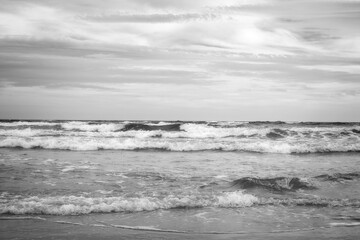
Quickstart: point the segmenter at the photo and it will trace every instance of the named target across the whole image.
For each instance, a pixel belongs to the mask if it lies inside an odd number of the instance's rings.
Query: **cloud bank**
[[[281,0],[229,1],[121,0],[93,1],[77,0],[65,2],[47,0],[17,1],[4,0],[0,7],[0,118],[120,119],[148,119],[265,120],[359,121],[360,114],[353,110],[360,107],[360,34],[357,29],[360,18],[360,1],[320,0],[285,1]]]

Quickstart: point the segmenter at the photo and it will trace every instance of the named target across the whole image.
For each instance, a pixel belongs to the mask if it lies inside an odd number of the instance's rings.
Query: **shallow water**
[[[240,235],[245,239],[331,238],[344,239],[355,239],[360,233],[360,152],[348,150],[348,146],[357,147],[359,142],[356,130],[358,124],[312,125],[308,123],[253,123],[245,127],[250,131],[263,131],[256,136],[249,135],[246,141],[251,142],[253,149],[264,150],[264,142],[270,142],[269,149],[273,146],[286,145],[285,152],[278,153],[257,151],[229,151],[225,149],[193,151],[192,144],[202,146],[204,140],[212,144],[229,144],[226,139],[237,140],[226,135],[239,130],[238,123],[206,123],[197,134],[194,129],[201,123],[181,123],[189,124],[185,130],[180,125],[157,123],[137,124],[129,123],[121,126],[129,136],[116,136],[119,123],[47,122],[34,123],[30,122],[3,122],[2,127],[6,134],[2,133],[0,143],[7,146],[0,149],[0,217],[2,238],[52,238],[59,239],[67,237],[78,238],[112,238],[117,237],[141,239],[163,238],[178,239],[237,239]],[[190,151],[177,151],[160,148],[142,148],[138,150],[81,150],[80,143],[97,148],[106,141],[117,141],[118,137],[124,142],[133,139],[150,142],[169,141],[174,146],[186,146]],[[290,149],[300,149],[299,146],[308,146],[317,141],[317,153],[286,153]],[[290,128],[301,128],[311,136],[289,137]],[[44,131],[54,131],[54,123],[62,134],[43,136]],[[323,152],[326,146],[346,146],[337,151]],[[9,140],[31,144],[8,146]],[[168,137],[163,134],[187,134],[192,136]],[[276,129],[281,139],[268,134]],[[153,137],[156,131],[162,132],[163,136]],[[40,134],[31,135],[33,130],[41,130]],[[244,138],[240,138],[236,146],[241,146]],[[209,135],[220,134],[216,139]],[[69,146],[69,150],[63,150],[63,146]],[[41,145],[33,145],[34,141]],[[332,131],[332,137],[327,136]]]
[[[135,151],[69,151],[34,149],[0,149],[1,167],[1,187],[0,208],[3,217],[39,216],[53,223],[77,224],[73,227],[81,227],[99,224],[110,228],[129,229],[155,232],[191,234],[250,234],[294,232],[333,229],[340,231],[345,227],[350,227],[358,233],[360,216],[359,153],[316,154],[296,155],[204,151],[195,153],[181,152]],[[288,182],[297,177],[301,182],[299,190]],[[240,185],[245,182],[250,180],[251,185]]]

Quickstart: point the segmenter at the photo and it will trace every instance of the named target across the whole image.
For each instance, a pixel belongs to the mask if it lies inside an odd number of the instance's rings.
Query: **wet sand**
[[[85,216],[51,217],[46,216],[34,217],[39,219],[31,219],[31,217],[12,216],[10,215],[6,216],[2,215],[0,229],[0,238],[3,239],[94,239],[275,239],[349,239],[353,240],[357,239],[360,234],[360,226],[344,227],[345,226],[315,228],[311,229],[294,230],[279,232],[261,232],[253,233],[241,232],[234,234],[216,234],[188,233],[162,232],[150,230],[137,230],[125,229],[118,227],[106,225],[99,223],[86,224],[87,221]]]

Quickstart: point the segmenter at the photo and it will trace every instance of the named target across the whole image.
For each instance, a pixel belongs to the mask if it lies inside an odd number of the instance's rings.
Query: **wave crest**
[[[348,180],[352,180],[360,178],[360,173],[358,172],[354,172],[352,173],[342,173],[326,174],[320,175],[315,177],[316,179],[324,181],[337,181]]]
[[[242,189],[262,188],[278,192],[295,191],[301,189],[316,189],[316,187],[311,185],[307,180],[298,178],[296,177],[289,178],[285,177],[269,178],[263,178],[245,177],[240,179],[239,179],[232,182],[231,186],[234,187],[238,187]]]
[[[0,214],[34,214],[57,215],[74,215],[94,213],[125,212],[129,212],[152,211],[160,209],[190,208],[209,207],[249,207],[258,202],[258,199],[252,195],[238,191],[236,192],[228,193],[218,196],[177,196],[171,195],[162,199],[152,197],[132,198],[116,197],[96,198],[72,196],[44,197],[31,197],[20,199],[14,199],[7,202],[3,200],[0,204]]]
[[[93,150],[147,150],[151,149],[164,151],[204,151],[208,150],[223,151],[241,151],[267,153],[306,153],[329,152],[360,152],[360,141],[343,142],[319,141],[300,142],[296,141],[291,142],[273,141],[269,140],[265,141],[242,139],[215,140],[211,139],[175,139],[149,138],[100,138],[78,137],[44,137],[22,138],[6,137],[0,140],[0,147],[8,147],[12,148],[16,147],[29,149],[32,148],[55,149],[80,151]]]
[[[128,123],[120,130],[123,131],[159,131],[157,130],[164,131],[182,131],[180,128],[181,124],[173,124],[159,125],[134,123]]]
[[[253,195],[244,193],[240,191],[235,192],[227,192],[220,195],[202,196],[191,195],[183,196],[177,196],[171,195],[164,198],[146,197],[131,198],[119,197],[101,197],[62,196],[42,197],[38,196],[10,199],[1,199],[0,206],[0,214],[9,214],[22,215],[26,214],[39,215],[80,215],[94,213],[129,212],[153,211],[161,209],[187,209],[211,207],[222,208],[239,208],[257,206],[265,206],[269,205],[278,206],[324,207],[360,207],[360,199],[335,199],[313,198],[260,198]]]
[[[205,150],[238,151],[281,153],[305,153],[328,152],[360,152],[360,129],[359,124],[323,124],[311,125],[296,123],[276,123],[266,122],[255,123],[233,122],[183,122],[115,121],[111,122],[99,121],[71,121],[35,122],[31,121],[15,122],[0,122],[0,147],[42,148],[49,149],[84,150],[99,150],[103,149],[120,150],[139,150],[152,149],[172,151],[201,151]]]

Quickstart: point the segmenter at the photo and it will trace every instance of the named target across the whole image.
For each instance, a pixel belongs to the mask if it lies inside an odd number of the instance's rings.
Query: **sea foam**
[[[153,149],[171,151],[200,151],[207,150],[230,151],[243,151],[267,153],[304,153],[327,152],[355,152],[360,151],[360,128],[358,123],[330,124],[280,123],[208,122],[149,122],[145,121],[139,122],[102,122],[98,121],[94,122],[88,121],[28,122],[0,122],[0,147],[40,148],[49,149],[80,150],[140,150]]]
[[[128,198],[120,197],[109,197],[95,198],[79,196],[70,196],[42,197],[38,196],[19,198],[8,200],[3,199],[0,203],[0,214],[34,214],[57,215],[74,215],[94,213],[125,212],[129,212],[152,211],[160,209],[188,208],[211,207],[248,207],[258,203],[258,199],[252,195],[243,193],[241,190],[236,192],[228,193],[218,196],[178,196],[170,195],[162,199],[151,197]]]
[[[0,122],[0,126],[5,127],[9,127],[26,126],[54,126],[58,124],[58,123],[53,122],[37,121],[15,121],[13,122]]]
[[[245,193],[241,191],[223,193],[219,195],[206,195],[202,196],[190,195],[180,196],[170,195],[164,198],[146,197],[135,197],[131,198],[119,197],[94,197],[72,196],[46,196],[18,197],[11,199],[6,199],[2,198],[0,204],[0,214],[11,214],[22,215],[27,214],[50,215],[78,215],[94,213],[129,212],[153,211],[161,209],[187,209],[211,207],[220,208],[239,208],[268,205],[277,206],[323,207],[327,208],[338,207],[351,207],[360,208],[360,199],[334,199],[312,198],[259,198],[253,195]]]
[[[123,128],[124,125],[122,124],[115,124],[111,123],[103,124],[90,124],[86,122],[82,122],[74,121],[72,122],[62,123],[61,126],[63,129],[68,130],[73,130],[88,131],[93,132],[91,131],[106,132],[110,132],[118,130],[122,128]]]
[[[0,147],[17,147],[30,149],[31,148],[56,149],[80,151],[93,150],[141,150],[154,149],[168,151],[202,151],[206,150],[229,151],[241,151],[267,153],[305,153],[328,152],[356,152],[360,151],[360,141],[356,140],[340,141],[321,140],[296,141],[298,140],[279,141],[248,139],[231,139],[221,140],[205,139],[201,140],[197,139],[183,139],[169,140],[165,139],[115,138],[100,138],[78,137],[47,137],[25,138],[6,137],[0,140]]]

